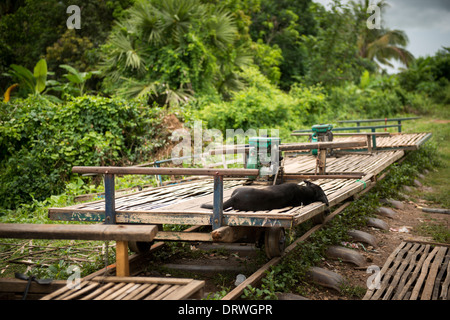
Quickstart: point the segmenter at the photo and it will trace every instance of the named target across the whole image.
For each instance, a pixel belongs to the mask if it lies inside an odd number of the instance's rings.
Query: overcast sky
[[[386,27],[392,29],[399,29],[405,31],[409,39],[409,44],[407,48],[415,57],[433,55],[444,46],[450,48],[450,0],[386,0],[389,6],[382,15]],[[329,9],[328,3],[333,2],[330,0],[312,0],[322,4]],[[342,0],[343,4],[349,0]],[[375,3],[378,1],[370,1]]]

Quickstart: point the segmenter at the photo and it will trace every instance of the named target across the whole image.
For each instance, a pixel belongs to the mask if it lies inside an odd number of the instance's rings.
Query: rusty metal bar
[[[343,148],[362,147],[367,145],[367,141],[353,141],[349,142],[329,142],[307,143],[303,143],[283,144],[279,146],[279,151],[284,151],[305,150],[320,149],[339,148]]]
[[[127,174],[158,175],[189,175],[212,176],[220,175],[225,176],[232,176],[236,177],[245,176],[252,176],[260,174],[258,169],[213,169],[191,168],[155,168],[133,167],[102,167],[76,166],[72,168],[72,172],[84,174],[85,173],[108,174],[119,174],[123,175]]]
[[[214,176],[214,183],[213,206],[213,212],[211,224],[213,230],[217,229],[222,226],[223,216],[223,176],[219,175],[215,175],[217,176]]]

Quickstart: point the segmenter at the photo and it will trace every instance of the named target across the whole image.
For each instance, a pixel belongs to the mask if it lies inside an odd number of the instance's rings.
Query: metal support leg
[[[223,176],[221,175],[218,175],[214,176],[214,187],[213,206],[212,229],[214,230],[222,226],[223,212]]]
[[[156,175],[158,176],[154,176],[156,177],[158,186],[162,186],[162,176],[160,175]],[[155,162],[154,166],[158,168],[160,167],[160,163],[159,162]]]
[[[115,179],[114,174],[105,174],[104,180],[105,186],[105,224],[115,224],[116,222],[115,203]]]
[[[375,150],[376,148],[376,135],[373,135],[372,138],[372,150]],[[376,132],[374,127],[373,129],[372,127],[371,131],[374,133]]]

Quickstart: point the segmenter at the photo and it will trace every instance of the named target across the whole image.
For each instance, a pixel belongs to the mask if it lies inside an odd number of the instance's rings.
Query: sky
[[[415,57],[424,56],[432,56],[440,49],[444,46],[450,48],[450,0],[386,0],[389,5],[381,17],[384,22],[384,26],[390,29],[396,29],[403,30],[409,38],[409,43],[406,49],[412,53]],[[331,0],[312,0],[329,8],[328,4],[332,2]],[[402,66],[398,63],[394,63],[397,68]],[[396,72],[396,70],[389,69],[388,72]],[[349,0],[342,0],[342,3],[347,3]],[[377,1],[370,2],[376,3]]]

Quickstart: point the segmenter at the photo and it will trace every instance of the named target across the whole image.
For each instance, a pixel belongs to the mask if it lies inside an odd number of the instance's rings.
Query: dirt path
[[[421,199],[409,197],[409,199],[402,201],[404,208],[400,209],[396,208],[390,208],[396,212],[394,218],[390,218],[381,216],[376,216],[387,223],[389,227],[389,232],[371,227],[367,227],[360,229],[376,237],[377,245],[375,248],[369,246],[356,243],[357,249],[366,259],[368,267],[372,265],[377,266],[381,269],[389,256],[400,243],[404,240],[413,240],[435,242],[430,236],[421,235],[419,226],[425,224],[429,225],[436,224],[442,224],[450,228],[450,215],[446,214],[426,213],[421,210],[421,206],[433,205]],[[356,268],[351,264],[334,260],[326,260],[322,261],[321,267],[337,273],[343,276],[348,282],[349,287],[359,288],[360,294],[367,290],[367,281],[373,273],[367,273],[367,267]],[[347,294],[342,294],[332,289],[316,286],[309,286],[306,290],[308,294],[302,295],[309,299],[316,300],[337,300],[359,299],[361,298]],[[380,203],[380,206],[386,206],[386,204]]]

